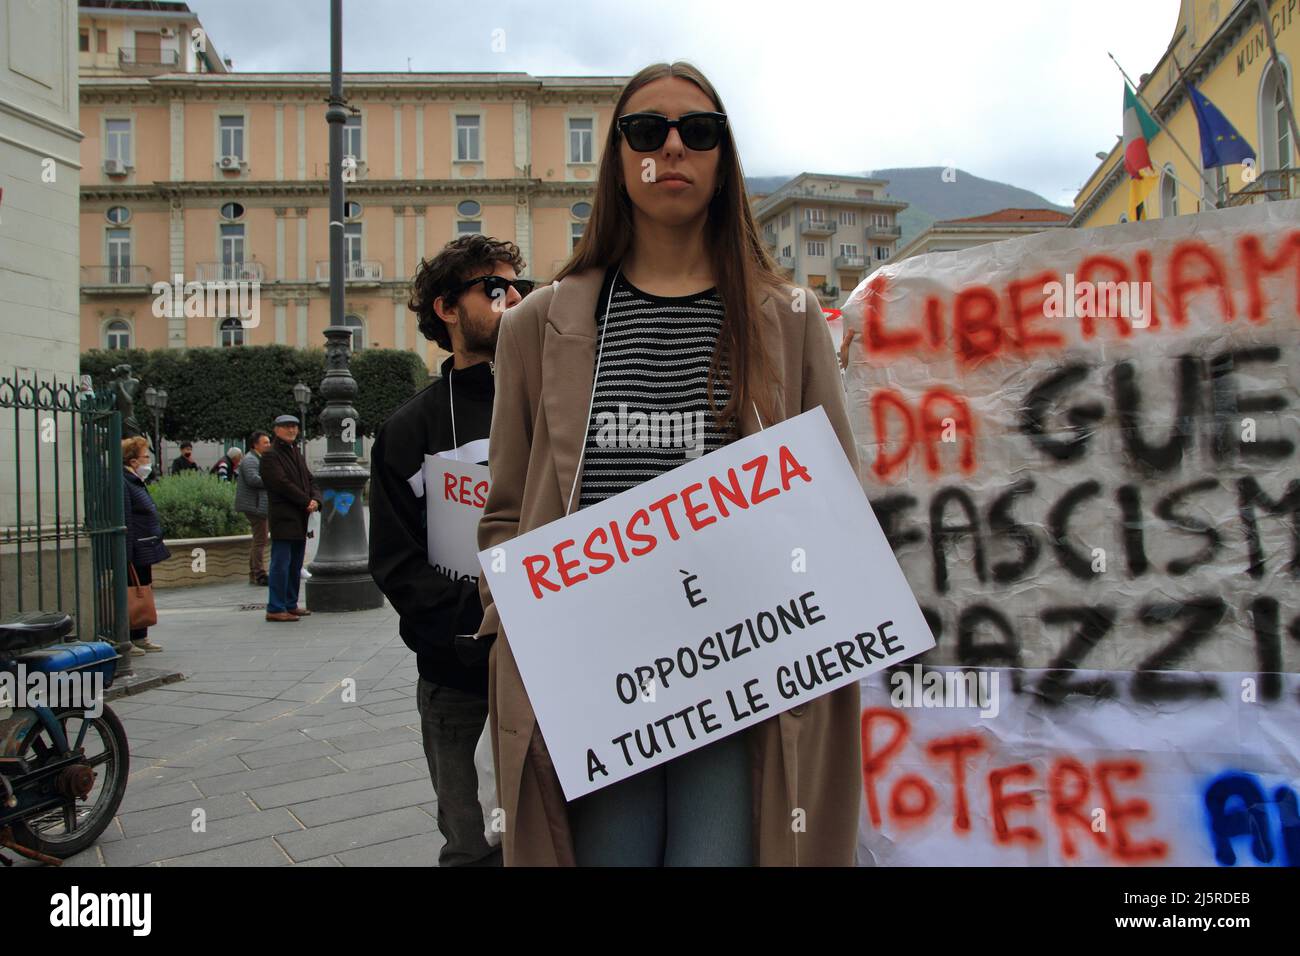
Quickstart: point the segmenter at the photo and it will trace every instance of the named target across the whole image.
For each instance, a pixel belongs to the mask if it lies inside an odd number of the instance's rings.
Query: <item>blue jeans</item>
[[[743,731],[573,801],[568,805],[576,858],[579,866],[753,866],[752,786],[747,734]]]
[[[269,596],[267,607],[268,613],[284,612],[297,608],[306,540],[272,540],[270,567],[268,574]]]

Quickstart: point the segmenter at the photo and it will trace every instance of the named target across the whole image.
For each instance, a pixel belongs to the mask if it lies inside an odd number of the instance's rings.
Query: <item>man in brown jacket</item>
[[[587,430],[596,351],[596,316],[602,273],[594,268],[538,290],[503,315],[497,351],[496,397],[491,435],[491,487],[477,537],[480,549],[488,549],[563,516]],[[754,858],[761,866],[853,865],[862,788],[859,690],[849,684],[745,730],[752,765]],[[485,613],[479,635],[498,634],[490,655],[489,704],[500,806],[504,812],[503,852],[506,865],[575,865],[575,856],[567,805],[488,585],[490,574],[479,578]],[[776,374],[768,384],[777,422],[822,405],[852,465],[858,462],[834,347],[815,293],[805,288],[802,295],[764,295],[759,299],[763,338],[775,357]],[[740,421],[740,435],[754,434],[763,425],[748,411]],[[537,466],[535,480],[524,482],[531,463]],[[539,386],[544,380],[552,385],[544,394]]]
[[[295,444],[299,429],[298,419],[291,415],[281,415],[274,421],[274,441],[261,460],[261,477],[268,495],[271,556],[268,578],[269,590],[266,620],[278,622],[291,622],[311,612],[297,606],[310,514],[319,510],[322,496],[308,468],[305,457]]]

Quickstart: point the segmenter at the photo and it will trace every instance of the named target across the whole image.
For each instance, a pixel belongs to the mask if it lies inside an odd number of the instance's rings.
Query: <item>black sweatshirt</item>
[[[427,681],[487,696],[487,639],[455,641],[455,635],[474,635],[483,616],[476,580],[455,581],[430,566],[427,551],[427,515],[422,483],[424,456],[454,448],[448,378],[455,386],[455,442],[460,445],[489,436],[494,396],[493,366],[485,361],[461,370],[452,370],[453,358],[442,364],[442,377],[400,406],[379,428],[371,453],[369,571],[400,617],[400,633],[405,643],[416,653],[419,675]]]

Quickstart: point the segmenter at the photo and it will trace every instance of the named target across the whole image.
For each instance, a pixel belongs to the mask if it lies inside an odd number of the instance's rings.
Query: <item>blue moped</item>
[[[110,687],[118,658],[114,645],[101,641],[65,640],[74,625],[71,616],[60,612],[29,612],[0,623],[0,847],[53,866],[89,847],[111,823],[125,793],[129,769],[129,748],[122,722],[102,700],[87,700],[83,689]],[[0,851],[0,863],[12,864]]]

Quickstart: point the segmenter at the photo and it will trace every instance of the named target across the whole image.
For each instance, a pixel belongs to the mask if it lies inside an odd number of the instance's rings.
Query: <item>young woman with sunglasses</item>
[[[690,64],[647,66],[621,92],[602,157],[592,215],[583,239],[553,285],[538,290],[503,316],[497,353],[497,395],[491,432],[491,489],[479,531],[479,548],[488,548],[629,488],[743,436],[821,405],[854,466],[857,459],[845,408],[838,363],[815,293],[793,288],[779,275],[759,239],[723,104],[709,81]],[[491,653],[490,718],[505,825],[503,844],[506,865],[850,865],[854,859],[860,790],[859,692],[845,688],[567,804],[484,578],[479,584],[486,614],[480,634],[498,633]],[[597,415],[620,409],[705,415],[701,448],[619,448],[597,440]]]

